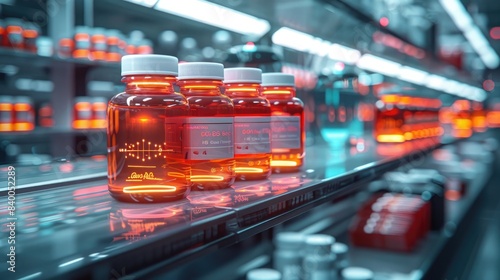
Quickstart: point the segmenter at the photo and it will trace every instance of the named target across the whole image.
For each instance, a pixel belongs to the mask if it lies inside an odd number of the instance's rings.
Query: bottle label
[[[234,157],[233,128],[233,117],[187,117],[183,127],[183,153],[188,160],[203,160],[226,159]]]
[[[235,135],[234,139],[235,143],[235,148],[234,152],[236,155],[241,154],[257,154],[270,153],[271,151],[270,133],[271,129],[271,117],[234,117],[234,131]]]
[[[296,149],[300,148],[301,133],[300,132],[300,116],[271,116],[271,122],[272,140],[271,145],[272,149]]]

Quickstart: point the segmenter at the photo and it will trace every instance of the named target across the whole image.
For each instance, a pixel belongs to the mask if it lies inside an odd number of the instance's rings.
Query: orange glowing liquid
[[[108,185],[111,195],[118,200],[138,202],[154,202],[165,201],[183,198],[188,190],[190,173],[189,166],[183,158],[181,137],[183,121],[190,111],[186,99],[181,95],[174,92],[173,87],[176,77],[156,76],[128,76],[121,80],[127,84],[125,92],[118,94],[110,100],[107,111],[108,153]]]
[[[271,108],[268,100],[260,96],[260,84],[226,84],[226,89],[225,94],[232,99],[234,105],[235,127],[235,170],[237,178],[241,180],[250,180],[265,179],[271,174],[270,125]],[[255,123],[251,120],[262,120],[268,117],[268,122]]]
[[[267,86],[262,88],[262,93],[269,101],[271,105],[272,127],[272,155],[271,166],[274,172],[289,172],[298,171],[303,164],[303,160],[305,155],[305,140],[306,136],[305,129],[304,106],[303,102],[299,99],[295,97],[296,92],[294,87],[286,86]],[[294,117],[298,118],[299,123],[298,135],[299,139],[293,139],[284,135],[297,129],[296,125],[292,119],[284,119],[287,117]],[[284,142],[278,139],[288,139]],[[293,133],[288,134],[290,137]],[[287,121],[281,121],[283,119]]]
[[[183,80],[178,82],[182,94],[187,98],[190,108],[189,117],[185,126],[184,141],[190,142],[185,145],[190,146],[185,157],[191,168],[191,178],[192,186],[198,189],[218,189],[230,187],[235,182],[235,167],[233,139],[233,126],[234,106],[230,99],[221,94],[222,81],[210,80]],[[222,140],[226,144],[216,144]],[[218,153],[218,156],[212,156],[213,152]]]
[[[393,105],[389,105],[385,108],[381,109],[377,109],[375,116],[375,129],[374,131],[377,142],[382,143],[400,143],[405,142],[406,138],[410,138],[408,139],[411,140],[410,134],[405,135],[403,128],[404,121],[403,120],[403,114],[401,110]]]

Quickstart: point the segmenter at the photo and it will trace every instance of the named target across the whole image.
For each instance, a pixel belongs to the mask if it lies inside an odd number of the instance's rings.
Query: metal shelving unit
[[[417,143],[398,156],[380,156],[372,149],[335,163],[324,165],[325,160],[334,152],[329,146],[309,147],[307,165],[298,173],[272,175],[268,181],[238,182],[232,188],[209,192],[194,191],[184,200],[178,202],[144,205],[117,202],[108,195],[106,180],[91,180],[84,184],[62,178],[61,182],[33,185],[17,195],[19,208],[17,215],[19,221],[23,221],[18,238],[21,250],[33,253],[21,254],[31,265],[23,270],[23,277],[37,273],[43,278],[51,277],[68,278],[90,277],[99,278],[112,277],[111,273],[127,268],[127,273],[138,273],[144,277],[220,248],[231,245],[263,232],[329,201],[360,190],[362,184],[374,179],[382,173],[426,156],[429,152],[443,144],[436,141],[425,140],[426,144]],[[7,208],[1,205],[0,212],[6,214]],[[61,242],[65,242],[64,251],[60,248]]]

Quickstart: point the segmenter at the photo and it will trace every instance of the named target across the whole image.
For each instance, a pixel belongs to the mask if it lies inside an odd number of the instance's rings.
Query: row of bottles
[[[438,137],[443,134],[443,130],[439,121],[439,110],[441,103],[439,99],[424,98],[396,95],[384,95],[376,102],[375,125],[374,137],[378,143],[402,143],[406,141],[432,137]]]
[[[34,129],[35,125],[35,118],[33,102],[29,97],[23,96],[19,96],[15,97],[11,96],[0,96],[0,132],[21,131],[30,131]]]
[[[48,128],[53,126],[53,111],[52,106],[48,103],[44,103],[40,105],[37,116],[35,114],[35,105],[31,98],[24,96],[0,96],[0,132],[31,131],[35,129],[35,119],[37,117],[39,126]],[[75,129],[106,129],[106,117],[107,99],[103,97],[76,97],[73,107],[73,116],[72,127]]]
[[[151,54],[153,51],[153,45],[151,41],[146,39],[132,37],[128,38],[118,30],[99,28],[92,28],[84,26],[76,26],[73,38],[64,38],[59,41],[58,55],[62,57],[71,57],[79,59],[87,59],[96,61],[119,62],[122,56],[126,54]]]
[[[129,55],[122,58],[122,81],[127,84],[125,91],[112,98],[108,105],[107,123],[108,141],[108,167],[109,189],[112,196],[121,200],[140,202],[150,202],[183,198],[191,187],[199,190],[227,188],[231,186],[237,178],[241,180],[266,179],[273,169],[278,172],[297,171],[303,164],[305,135],[303,103],[295,97],[294,76],[286,74],[274,73],[262,74],[259,68],[236,68],[224,69],[223,64],[195,62],[178,64],[176,57],[155,55]],[[180,88],[180,93],[174,92],[174,84]]]
[[[17,18],[8,18],[0,22],[0,37],[1,45],[5,47],[25,50],[31,52],[37,52],[37,46],[36,42],[38,37],[40,34],[40,28],[35,24],[30,22],[26,22],[21,19]]]

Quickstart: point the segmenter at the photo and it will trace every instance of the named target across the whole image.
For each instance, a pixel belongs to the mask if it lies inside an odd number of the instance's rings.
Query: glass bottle
[[[304,116],[304,103],[296,97],[295,82],[293,75],[281,73],[264,73],[262,76],[262,94],[269,100],[271,107],[271,134],[272,138],[271,142],[272,154],[271,166],[274,172],[289,172],[298,171],[303,164],[303,160],[305,155],[305,137],[306,139]]]
[[[175,83],[178,70],[178,61],[175,57],[159,55],[130,55],[122,57],[122,81],[127,84],[125,91],[113,97],[108,104],[107,116],[108,148],[108,179],[109,191],[113,197],[120,200],[138,202],[158,202],[179,199],[185,197],[189,187],[189,166],[183,158],[182,149],[182,128],[185,118],[189,112],[189,106],[186,99],[180,94],[175,92],[173,87]]]
[[[234,120],[235,168],[236,177],[241,180],[264,179],[268,178],[271,173],[270,163],[271,159],[270,128],[271,107],[268,100],[262,97],[261,90],[262,70],[255,68],[230,68],[224,70],[225,94],[233,101],[235,116]]]
[[[234,157],[233,128],[234,107],[232,101],[227,97],[222,95],[221,90],[224,76],[223,65],[218,63],[193,62],[179,64],[179,79],[178,83],[181,93],[187,98],[190,108],[189,116],[184,126],[183,135],[184,155],[191,167],[191,178],[192,186],[198,189],[217,189],[230,187],[235,179],[234,167],[235,163]]]

